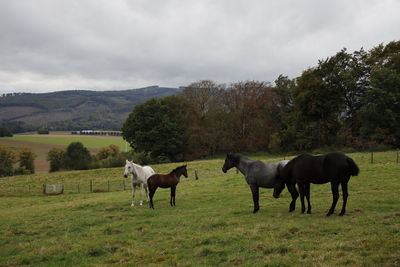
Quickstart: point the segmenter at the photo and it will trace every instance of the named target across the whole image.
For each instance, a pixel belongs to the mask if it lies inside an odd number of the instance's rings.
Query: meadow
[[[262,189],[260,193],[260,211],[256,214],[252,213],[251,193],[242,176],[233,169],[224,174],[221,170],[224,158],[220,158],[188,162],[189,178],[182,178],[177,188],[176,207],[169,207],[169,189],[158,189],[154,198],[155,210],[150,210],[148,205],[130,207],[131,195],[130,190],[99,193],[68,193],[56,196],[45,196],[34,190],[28,192],[8,189],[29,184],[34,188],[44,183],[85,183],[90,179],[99,184],[108,181],[117,183],[123,181],[123,168],[65,172],[12,177],[0,179],[0,208],[2,212],[0,219],[0,266],[32,265],[37,266],[99,266],[108,265],[131,266],[230,266],[234,265],[251,266],[400,266],[400,187],[399,180],[400,164],[396,162],[396,151],[374,153],[374,163],[370,164],[370,153],[353,153],[348,155],[356,161],[361,171],[359,176],[350,178],[349,187],[349,197],[346,216],[337,216],[342,203],[340,197],[336,213],[330,217],[325,216],[332,199],[329,184],[311,186],[312,214],[301,214],[298,200],[296,211],[288,213],[290,196],[286,189],[280,199],[273,199],[271,189]],[[159,173],[165,173],[182,164],[172,163],[151,166]],[[270,163],[283,158],[265,154],[248,155]],[[196,170],[199,176],[198,181],[193,177]]]
[[[0,137],[0,145],[14,149],[18,149],[24,147],[29,147],[37,156],[35,161],[36,173],[44,173],[49,171],[50,165],[48,161],[46,160],[47,154],[51,148],[66,148],[71,142],[80,142],[93,153],[96,153],[100,148],[108,146],[112,144],[117,145],[121,151],[125,151],[129,146],[121,137],[109,136],[100,136],[78,135],[73,135],[63,132],[55,132],[48,135],[29,134],[15,135],[12,137]]]

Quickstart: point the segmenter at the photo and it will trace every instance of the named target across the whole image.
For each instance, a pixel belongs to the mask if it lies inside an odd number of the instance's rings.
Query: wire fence
[[[120,191],[131,190],[131,184],[127,182],[123,181],[96,181],[90,180],[86,182],[74,183],[70,183],[66,182],[62,183],[63,188],[62,193],[65,194],[94,193],[113,192]],[[33,195],[39,195],[43,194],[56,195],[57,193],[49,190],[45,190],[46,186],[57,185],[61,184],[29,184],[25,185],[17,184],[3,184],[0,188],[0,196],[10,196]]]
[[[49,181],[43,182],[32,182],[24,184],[14,182],[12,177],[5,178],[0,178],[0,197],[5,196],[33,196],[42,195],[45,193],[44,186],[55,184],[63,186],[63,194],[97,193],[115,192],[128,190],[131,191],[131,183],[130,179],[120,180],[122,179],[108,180],[97,180],[89,179],[85,181],[69,181],[66,179],[56,182]],[[392,151],[388,152],[377,152],[361,153],[347,154],[353,158],[358,165],[371,165],[400,163],[400,155],[399,151]],[[204,168],[200,162],[189,163],[190,167],[188,173],[190,178],[203,180],[202,179],[214,178],[221,175],[221,169],[222,165],[217,167],[210,167]],[[294,158],[296,156],[284,156],[280,159],[276,158],[262,161],[266,162],[274,162],[278,160]]]

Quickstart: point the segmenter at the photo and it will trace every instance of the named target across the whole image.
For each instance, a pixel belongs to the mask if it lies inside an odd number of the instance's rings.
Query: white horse
[[[141,166],[130,161],[126,160],[125,170],[124,173],[124,177],[127,178],[129,174],[132,174],[131,178],[132,186],[132,202],[131,206],[134,207],[134,203],[136,187],[140,185],[140,205],[143,205],[142,194],[143,188],[145,189],[146,195],[147,200],[149,201],[149,197],[148,190],[147,180],[151,175],[155,174],[155,172],[151,167],[147,166]]]

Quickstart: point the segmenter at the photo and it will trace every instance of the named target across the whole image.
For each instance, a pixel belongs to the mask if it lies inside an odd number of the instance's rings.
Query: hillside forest
[[[123,136],[135,150],[148,153],[154,158],[167,159],[172,161],[198,158],[231,151],[308,151],[316,149],[346,147],[357,149],[372,149],[399,148],[400,144],[400,41],[393,41],[386,45],[381,44],[368,51],[361,49],[351,53],[344,49],[332,56],[319,61],[316,66],[304,70],[300,76],[292,79],[281,74],[273,86],[270,82],[255,81],[236,82],[228,85],[205,80],[192,83],[176,95],[150,100],[135,107],[122,127]]]

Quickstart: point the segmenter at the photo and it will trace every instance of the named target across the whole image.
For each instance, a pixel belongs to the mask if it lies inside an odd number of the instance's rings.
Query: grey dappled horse
[[[250,186],[252,193],[254,205],[253,213],[256,213],[259,209],[259,187],[266,188],[274,188],[276,176],[279,170],[285,166],[290,160],[285,160],[274,163],[267,164],[262,162],[258,160],[252,160],[243,156],[233,154],[229,153],[226,157],[222,170],[225,174],[230,168],[236,167],[245,177],[246,182]]]

